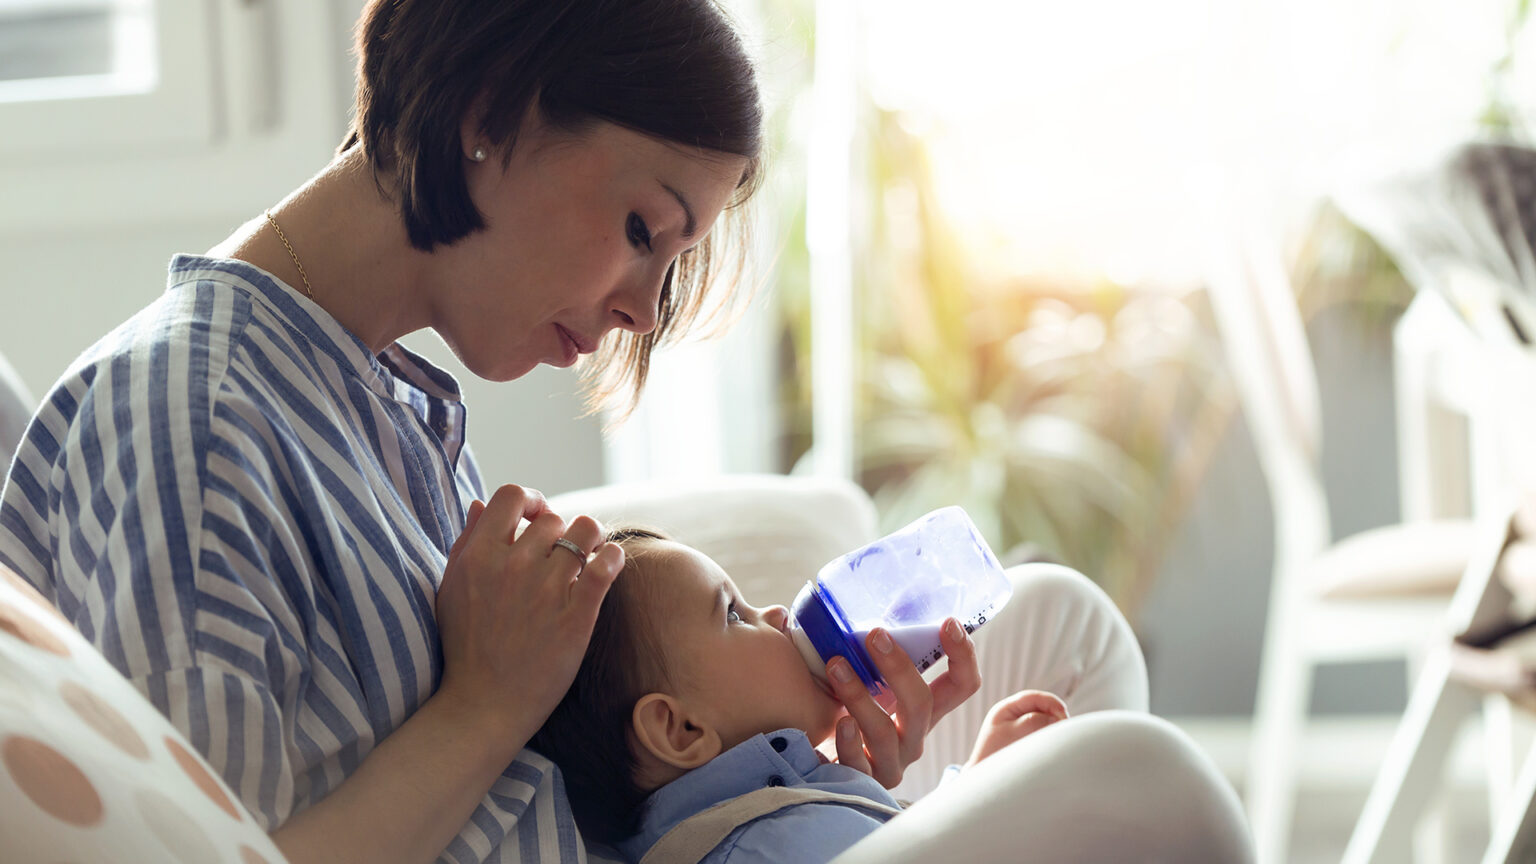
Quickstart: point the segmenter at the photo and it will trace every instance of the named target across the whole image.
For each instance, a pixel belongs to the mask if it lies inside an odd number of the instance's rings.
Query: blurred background
[[[1407,519],[1394,327],[1417,294],[1373,237],[1347,215],[1348,193],[1470,140],[1524,141],[1536,84],[1528,0],[1082,0],[1073,4],[1012,0],[730,0],[761,66],[771,130],[768,183],[752,205],[754,302],[724,339],[680,346],[658,359],[644,403],[624,424],[581,414],[573,374],[542,369],[509,386],[470,377],[430,333],[407,341],[460,376],[471,407],[471,438],[489,482],[516,482],[554,493],[612,482],[735,472],[819,473],[852,477],[873,495],[887,529],[944,504],[962,503],[1003,558],[1061,560],[1100,582],[1130,618],[1149,657],[1154,711],[1184,724],[1240,785],[1246,768],[1276,549],[1276,508],[1212,298],[1212,261],[1229,222],[1257,223],[1294,296],[1314,371],[1321,435],[1316,459],[1333,538]],[[321,168],[340,139],[352,102],[350,32],[363,0],[0,0],[0,351],[34,394],[44,393],[75,355],[156,295],[173,252],[205,250]],[[1296,758],[1302,786],[1296,860],[1327,860],[1348,833],[1407,697],[1411,670],[1402,659],[1321,667],[1312,686],[1313,723]],[[1475,516],[1474,437],[1450,410],[1437,423],[1430,515]],[[1486,814],[1469,805],[1456,831],[1486,834]]]

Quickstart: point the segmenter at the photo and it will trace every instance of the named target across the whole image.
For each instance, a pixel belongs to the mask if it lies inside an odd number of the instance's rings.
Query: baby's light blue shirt
[[[805,787],[858,796],[893,807],[900,806],[887,790],[869,776],[851,768],[823,762],[803,731],[787,729],[755,736],[653,793],[645,803],[639,833],[617,845],[628,860],[637,862],[668,831],[687,818],[724,801],[767,786]],[[883,824],[890,817],[832,802],[807,802],[767,815],[735,830],[703,860],[700,864],[781,864],[785,862],[816,864],[828,861]]]

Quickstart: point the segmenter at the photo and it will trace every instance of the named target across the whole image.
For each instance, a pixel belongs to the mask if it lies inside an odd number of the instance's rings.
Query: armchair
[[[1016,860],[1025,853],[1061,863],[1127,860],[1126,856],[1239,864],[1252,858],[1236,797],[1207,758],[1171,724],[1145,715],[1147,675],[1128,625],[1099,588],[1077,573],[1054,565],[1022,565],[1009,571],[1016,593],[1002,615],[979,632],[985,690],[942,722],[929,738],[929,750],[896,794],[916,798],[935,786],[945,762],[962,762],[986,709],[999,695],[1030,685],[1059,692],[1079,719],[1030,737],[989,760],[964,782],[950,783],[897,820],[839,857],[846,863],[930,861],[938,849],[979,862]],[[0,572],[0,858],[22,861],[119,859],[278,864],[285,860],[230,791],[181,735],[33,590],[7,571]],[[605,487],[552,497],[556,513],[590,513],[608,522],[631,521],[659,526],[717,558],[753,596],[785,600],[822,562],[875,536],[874,507],[860,488],[844,481],[775,477],[725,477],[685,484]],[[1093,827],[1064,831],[1067,823]]]

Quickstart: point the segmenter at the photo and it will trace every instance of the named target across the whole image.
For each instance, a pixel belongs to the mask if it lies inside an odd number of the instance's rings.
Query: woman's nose
[[[616,292],[612,300],[611,312],[620,328],[642,335],[652,332],[658,324],[661,295],[672,272],[670,268],[657,279],[648,275],[636,284]]]

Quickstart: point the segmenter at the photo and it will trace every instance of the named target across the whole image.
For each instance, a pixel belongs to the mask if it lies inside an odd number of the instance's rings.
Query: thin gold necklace
[[[270,210],[265,210],[266,218],[287,250],[295,265],[303,282],[306,296],[310,299],[314,299],[313,291],[302,263]]]

